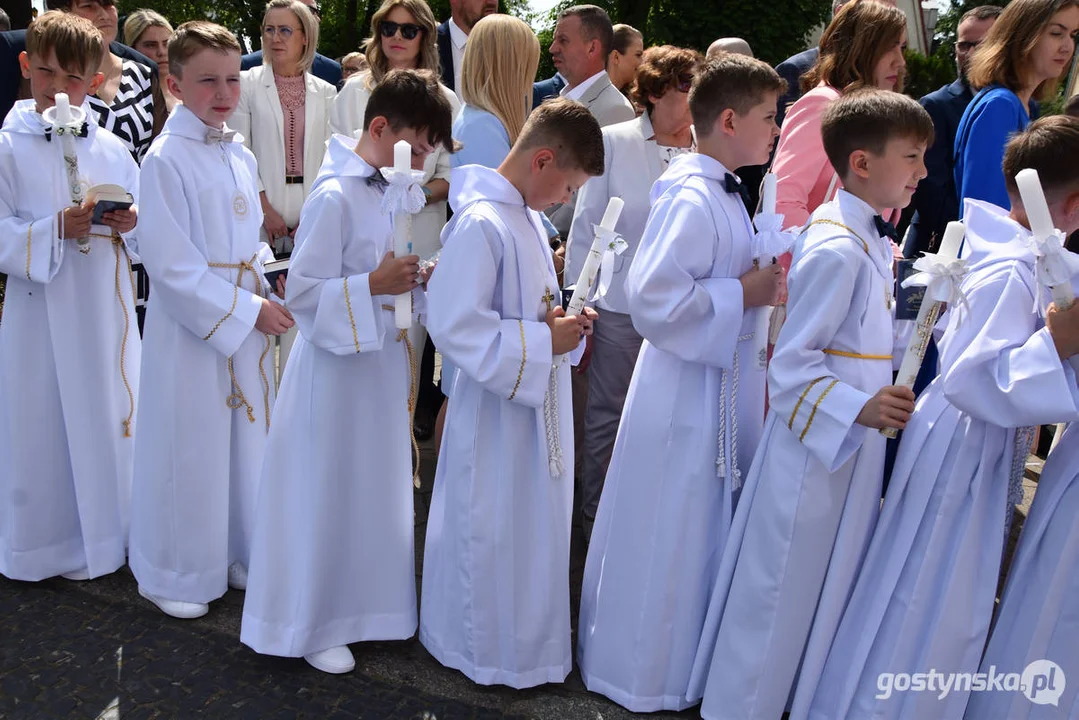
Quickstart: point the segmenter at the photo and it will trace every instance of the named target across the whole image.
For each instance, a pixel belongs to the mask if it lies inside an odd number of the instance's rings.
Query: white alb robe
[[[1032,435],[1021,428],[1079,419],[1079,393],[1071,364],[1062,362],[1035,303],[1038,292],[1028,231],[988,203],[967,200],[964,221],[967,228],[963,256],[970,270],[962,285],[969,307],[951,307],[940,346],[941,373],[922,395],[902,439],[880,517],[859,578],[834,641],[815,695],[798,696],[791,718],[866,717],[917,720],[961,717],[970,692],[957,687],[942,698],[935,692],[895,692],[880,700],[877,679],[881,673],[976,673],[992,619],[1008,520],[1016,497],[1009,497],[1009,485],[1019,492]]]
[[[702,717],[774,720],[782,715],[796,682],[814,684],[856,577],[879,511],[886,440],[878,431],[855,423],[858,415],[875,392],[892,382],[894,335],[892,315],[892,254],[889,240],[879,238],[873,222],[874,210],[860,199],[841,189],[837,199],[818,208],[796,243],[789,280],[788,313],[768,371],[770,408],[763,435],[739,500],[712,597],[689,688],[690,699],[703,696]],[[849,357],[835,352],[871,357]]]
[[[754,354],[753,334],[765,308],[744,308],[740,276],[752,269],[752,226],[740,197],[726,193],[722,183],[728,171],[710,156],[691,154],[677,158],[652,189],[652,211],[628,276],[627,293],[633,324],[645,339],[634,373],[600,502],[585,567],[578,635],[578,658],[585,685],[636,712],[683,709],[695,703],[685,695],[712,588],[729,529],[742,471],[747,473],[764,425],[765,367]]]
[[[371,296],[368,277],[392,248],[392,219],[379,211],[383,192],[366,181],[376,171],[354,152],[355,140],[336,135],[302,213],[287,281],[287,302],[301,333],[287,367],[277,399],[262,474],[240,640],[260,653],[297,657],[357,641],[403,639],[413,636],[417,625],[411,439],[408,406],[411,381],[410,358],[394,324],[394,296]]]
[[[553,363],[551,333],[545,321],[548,301],[557,306],[559,290],[547,237],[537,213],[527,208],[519,192],[494,169],[465,165],[451,174],[451,205],[456,213],[443,234],[444,251],[429,284],[428,329],[437,346],[458,368],[447,416],[428,521],[422,581],[420,640],[441,664],[461,670],[476,683],[525,687],[564,680],[572,666],[569,596],[569,550],[573,479],[573,439],[570,367],[583,350],[584,343],[559,362],[551,410],[561,443],[563,473],[554,477],[550,468],[544,407]]]
[[[175,109],[141,165],[141,257],[155,289],[148,304],[143,343],[142,389],[138,411],[141,430],[136,438],[129,562],[141,588],[152,594],[172,600],[206,604],[227,591],[227,568],[233,561],[247,565],[259,476],[274,394],[271,337],[253,329],[267,289],[260,259],[273,254],[259,239],[262,216],[258,196],[255,160],[238,135],[226,143],[206,143],[206,126],[182,104]]]
[[[34,581],[86,568],[92,578],[113,572],[125,563],[141,345],[135,318],[130,258],[135,257],[134,232],[114,244],[110,227],[92,225],[89,253],[79,252],[74,240],[61,239],[57,213],[72,203],[60,140],[45,141],[43,122],[32,99],[18,102],[6,117],[0,137],[0,270],[8,275],[0,344],[0,491],[6,507],[0,517],[0,573],[12,579]],[[79,172],[85,187],[106,183],[119,185],[138,198],[138,168],[120,139],[90,123],[87,138],[75,138]]]
[[[993,630],[979,669],[984,673],[1022,673],[1029,663],[1048,659],[1061,669],[1051,677],[1046,672],[1045,687],[1037,696],[1041,704],[1034,704],[1023,692],[1005,691],[972,693],[966,708],[966,720],[1054,720],[1079,717],[1079,596],[1079,478],[1079,424],[1072,422],[1045,463],[1029,515],[1025,523],[998,608]],[[1073,367],[1079,364],[1079,355],[1069,359]],[[1047,703],[1056,695],[1057,703]]]

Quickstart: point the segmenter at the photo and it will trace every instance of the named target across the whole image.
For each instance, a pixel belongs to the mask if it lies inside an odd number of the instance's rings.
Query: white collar
[[[455,22],[452,17],[448,21],[449,32],[451,40],[458,50],[463,49],[467,42],[468,38],[468,34],[463,31]]]
[[[571,89],[568,84],[559,94],[563,97],[572,100],[579,100],[588,90],[592,85],[602,77],[606,75],[606,70],[602,70]]]

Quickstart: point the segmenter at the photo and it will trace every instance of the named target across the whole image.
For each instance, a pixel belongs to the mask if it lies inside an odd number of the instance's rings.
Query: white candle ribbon
[[[946,258],[938,254],[926,253],[914,262],[913,267],[917,272],[906,279],[902,284],[904,288],[923,286],[926,290],[923,302],[938,302],[952,305],[959,304],[969,311],[969,305],[960,285],[966,273],[966,261],[958,258]]]
[[[757,231],[751,241],[751,253],[753,258],[763,262],[767,259],[775,258],[789,251],[793,245],[796,235],[792,233],[783,231],[784,214],[768,213],[762,211],[756,215],[753,221]]]
[[[414,214],[422,210],[426,203],[426,199],[421,186],[424,175],[423,170],[397,170],[391,167],[381,168],[381,173],[386,180],[387,184],[380,207],[383,214],[407,213]]]
[[[1035,276],[1038,286],[1050,291],[1053,287],[1070,283],[1072,270],[1069,266],[1068,258],[1069,252],[1064,248],[1065,236],[1060,230],[1056,230],[1043,238],[1031,235],[1024,241],[1035,257]],[[1035,310],[1044,313],[1045,309],[1038,296],[1035,300]]]
[[[599,225],[593,225],[595,237],[602,239],[606,245],[607,249],[601,261],[598,285],[593,299],[604,297],[608,291],[614,274],[614,257],[623,253],[628,247],[626,241],[614,230],[605,228]]]

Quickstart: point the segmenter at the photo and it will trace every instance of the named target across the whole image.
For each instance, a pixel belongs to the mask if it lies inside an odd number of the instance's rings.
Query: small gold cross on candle
[[[541,301],[542,301],[546,304],[547,312],[550,312],[552,309],[552,303],[555,298],[551,291],[549,287],[545,287],[545,294],[541,297]]]

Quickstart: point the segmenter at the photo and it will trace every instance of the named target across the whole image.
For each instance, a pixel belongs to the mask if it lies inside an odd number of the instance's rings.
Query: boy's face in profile
[[[768,163],[776,138],[781,134],[775,121],[779,94],[775,92],[768,92],[764,94],[762,102],[752,107],[745,115],[737,116],[736,133],[740,148],[745,154],[742,165],[763,165]]]
[[[887,143],[882,154],[878,155],[871,152],[866,152],[868,175],[867,185],[879,207],[902,209],[910,203],[919,181],[927,176],[924,158],[927,145],[924,141],[909,137],[893,137]]]
[[[86,95],[93,93],[104,79],[102,74],[90,69],[64,68],[58,62],[54,51],[50,49],[48,55],[21,53],[19,59],[23,77],[30,80],[32,94],[38,114],[55,105],[55,94],[67,93],[71,107],[82,106]]]
[[[531,185],[526,190],[524,199],[527,206],[535,211],[542,211],[554,205],[568,202],[572,196],[590,177],[584,170],[572,165],[563,168],[559,166],[553,150],[546,148],[542,148],[533,155],[532,166]]]
[[[240,95],[240,53],[235,51],[223,51],[211,48],[202,48],[193,54],[183,66],[181,76],[170,74],[168,78],[169,91],[207,126],[221,128],[236,109]]]

